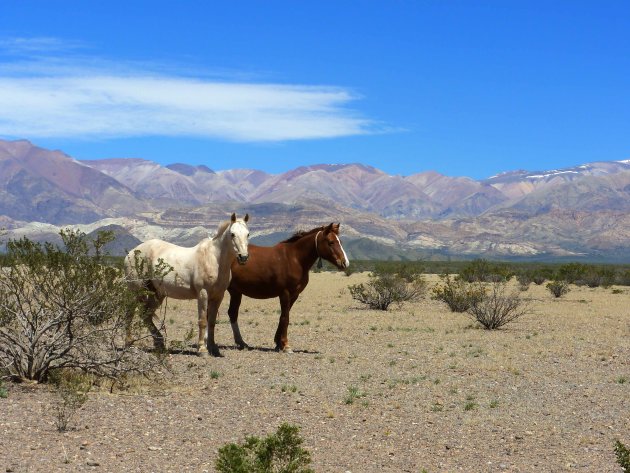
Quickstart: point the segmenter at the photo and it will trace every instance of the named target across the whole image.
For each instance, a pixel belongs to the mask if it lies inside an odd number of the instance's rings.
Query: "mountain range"
[[[165,166],[144,159],[126,158],[79,161],[60,151],[42,149],[25,140],[0,141],[0,226],[6,229],[10,238],[25,235],[35,239],[56,239],[60,227],[77,224],[87,233],[103,227],[114,229],[126,246],[154,236],[189,246],[213,231],[232,211],[251,214],[252,242],[270,245],[298,229],[306,229],[332,221],[340,221],[351,258],[432,258],[481,256],[491,258],[584,258],[615,261],[630,257],[630,160],[593,162],[563,169],[538,171],[510,171],[482,180],[447,176],[431,171],[404,176],[390,175],[378,169],[360,164],[302,166],[281,174],[245,169],[214,171],[207,167],[178,163]]]

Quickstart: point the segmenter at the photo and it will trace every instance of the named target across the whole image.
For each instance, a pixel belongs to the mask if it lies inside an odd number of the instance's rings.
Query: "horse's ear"
[[[249,215],[247,212],[246,214],[243,220],[244,220],[244,221],[246,224],[249,220]]]
[[[339,233],[340,223],[337,223],[333,225],[333,231],[338,234]]]
[[[331,233],[329,232],[333,231],[333,225],[335,224],[331,223],[325,228],[324,233],[325,231],[325,234]]]
[[[233,224],[236,220],[236,215],[234,212],[231,216],[231,221]]]

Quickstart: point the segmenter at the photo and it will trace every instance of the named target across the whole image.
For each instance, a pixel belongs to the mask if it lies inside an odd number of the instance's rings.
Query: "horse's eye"
[[[235,234],[233,233],[231,233],[231,237],[234,238],[235,236]]]
[[[249,232],[247,235],[248,239],[250,236]]]

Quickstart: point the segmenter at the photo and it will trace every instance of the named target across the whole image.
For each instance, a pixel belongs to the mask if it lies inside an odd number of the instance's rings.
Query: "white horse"
[[[142,243],[128,253],[124,263],[125,272],[130,288],[137,290],[145,289],[140,301],[144,304],[143,319],[153,337],[155,347],[159,350],[165,349],[163,336],[153,322],[155,312],[166,296],[176,299],[198,299],[198,355],[208,355],[208,351],[214,356],[222,356],[215,342],[214,331],[218,310],[231,279],[231,266],[235,260],[244,265],[248,258],[248,243],[249,231],[247,225],[249,218],[247,213],[243,219],[237,219],[233,213],[230,220],[220,225],[216,237],[205,239],[192,248],[181,247],[158,239],[153,239]],[[156,268],[165,265],[169,266],[170,271],[164,277],[151,276]],[[134,315],[130,313],[127,336],[130,341],[131,319]]]

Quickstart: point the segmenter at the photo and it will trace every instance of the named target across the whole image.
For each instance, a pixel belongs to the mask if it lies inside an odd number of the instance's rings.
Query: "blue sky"
[[[238,2],[172,1],[3,0],[0,4],[0,139],[24,138],[46,148],[60,149],[77,158],[140,157],[162,163],[184,162],[206,165],[214,169],[253,168],[278,173],[306,164],[363,162],[393,174],[407,175],[432,169],[451,176],[487,177],[501,171],[550,169],[598,160],[630,159],[630,1],[446,1],[242,1]]]

